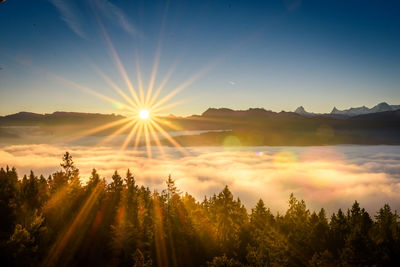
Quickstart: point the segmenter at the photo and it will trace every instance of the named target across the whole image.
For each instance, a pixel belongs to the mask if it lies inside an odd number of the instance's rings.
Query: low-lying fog
[[[229,186],[235,196],[239,196],[248,208],[252,208],[261,197],[272,210],[281,212],[286,210],[288,197],[292,191],[297,197],[305,200],[310,209],[326,208],[329,213],[341,208],[348,208],[356,199],[370,212],[375,213],[384,203],[388,203],[395,209],[400,210],[400,146],[337,146],[315,147],[206,147],[186,148],[185,155],[176,148],[164,147],[164,154],[160,153],[156,147],[152,147],[152,159],[147,158],[145,149],[120,151],[119,147],[48,144],[26,144],[24,145],[3,145],[0,149],[0,166],[4,167],[8,165],[16,167],[20,177],[32,170],[38,175],[48,175],[60,169],[61,156],[68,150],[72,155],[76,165],[80,170],[82,181],[85,182],[88,178],[92,168],[96,168],[102,176],[109,180],[113,171],[118,170],[123,176],[128,168],[133,169],[137,183],[161,190],[165,188],[165,178],[171,174],[182,192],[188,192],[200,200],[222,190],[225,185]]]

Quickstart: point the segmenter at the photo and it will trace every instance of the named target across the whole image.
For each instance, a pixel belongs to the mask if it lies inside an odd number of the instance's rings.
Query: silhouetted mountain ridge
[[[354,116],[349,119],[353,120],[370,120],[389,121],[399,121],[400,123],[400,109],[399,109],[392,111],[388,111],[372,113],[365,114]]]
[[[247,110],[235,110],[227,108],[209,108],[204,112],[203,112],[201,116],[206,117],[221,117],[228,116],[232,117],[259,116],[266,116],[276,114],[275,112],[270,111],[263,108],[250,108]]]
[[[26,112],[24,111],[13,114],[4,116],[0,116],[0,123],[3,124],[18,125],[20,122],[22,125],[27,124],[31,125],[34,124],[58,124],[73,123],[71,124],[80,123],[100,121],[111,121],[124,118],[123,116],[119,115],[112,114],[90,113],[70,112],[58,111],[51,113],[40,114],[31,112]]]
[[[379,112],[352,116],[329,114],[308,114],[303,115],[293,112],[275,112],[259,108],[253,108],[246,110],[235,110],[227,108],[209,108],[203,114],[184,117],[169,116],[162,119],[166,122],[162,125],[166,131],[205,131],[216,130],[218,131],[199,135],[188,135],[174,138],[183,146],[206,145],[216,146],[223,145],[224,139],[232,135],[236,136],[243,145],[257,146],[262,145],[323,145],[346,144],[400,144],[400,110]],[[117,131],[121,134],[128,134],[131,129],[127,127],[122,131],[117,130],[127,122],[116,122],[126,117],[120,115],[91,113],[63,112],[56,112],[49,114],[40,114],[25,112],[21,112],[16,114],[0,117],[0,126],[3,130],[2,138],[22,134],[30,136],[33,131],[37,134],[52,136],[61,140],[66,136],[78,136],[82,133],[89,130],[94,135],[109,135]],[[7,126],[39,126],[34,130],[19,130]],[[380,105],[376,110],[386,109],[385,105]],[[104,130],[96,132],[91,131],[98,127]],[[164,145],[169,145],[168,141],[162,141]],[[297,111],[306,112],[304,108]],[[111,123],[111,127],[103,128]]]
[[[247,110],[235,110],[227,108],[209,108],[199,116],[194,114],[193,117],[200,117],[207,118],[211,117],[218,118],[224,117],[231,118],[252,118],[273,117],[298,117],[299,114],[292,112],[280,111],[282,112],[276,112],[264,109],[265,108],[250,108]]]

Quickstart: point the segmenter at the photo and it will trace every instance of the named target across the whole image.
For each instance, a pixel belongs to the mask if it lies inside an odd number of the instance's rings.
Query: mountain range
[[[375,113],[398,110],[400,109],[400,105],[389,105],[389,104],[385,102],[381,102],[373,107],[369,108],[365,106],[346,109],[344,110],[340,110],[335,107],[332,110],[329,114],[325,113],[326,114],[307,112],[303,106],[298,107],[294,112],[300,115],[307,116],[322,116],[320,115],[327,116],[337,116],[337,115],[341,116],[345,116],[349,117],[361,115]]]
[[[200,115],[194,115],[187,117],[187,119],[199,117],[207,118],[208,117],[272,117],[276,116],[295,117],[299,115],[307,117],[319,116],[326,117],[351,117],[368,114],[400,110],[400,105],[390,105],[385,102],[382,102],[371,108],[365,106],[340,110],[335,107],[333,109],[330,113],[315,113],[306,111],[304,107],[300,106],[293,112],[285,112],[287,111],[276,112],[262,108],[250,108],[247,110],[235,110],[227,108],[209,108]],[[0,116],[0,125],[15,125],[19,126],[24,125],[40,125],[44,124],[49,125],[65,124],[94,123],[98,122],[103,123],[107,121],[112,121],[124,118],[124,116],[112,114],[89,113],[71,112],[67,112],[55,111],[57,112],[43,114],[28,112],[21,112],[4,116]],[[183,117],[176,117],[171,114],[170,118],[183,119]]]
[[[275,112],[261,108],[251,108],[247,110],[234,110],[226,108],[210,108],[201,114],[184,117],[171,116],[163,117],[163,126],[165,131],[204,131],[206,133],[180,136],[175,136],[175,140],[183,146],[215,146],[224,145],[226,137],[233,136],[239,140],[242,145],[255,146],[274,145],[287,146],[353,144],[377,144],[400,145],[400,110],[398,106],[381,103],[372,108],[362,107],[339,111],[335,109],[329,114],[308,113],[303,107],[299,107],[295,112]],[[117,130],[121,128],[115,122],[126,117],[120,115],[67,112],[55,112],[51,114],[40,114],[25,112],[0,117],[0,143],[33,142],[39,143],[51,140],[58,141],[81,136],[81,134],[99,127],[105,129],[90,135],[96,138],[112,134],[117,131],[122,135],[129,133],[130,128],[125,127],[123,131]],[[170,145],[168,140],[161,140],[161,144]],[[103,128],[106,124],[113,127]]]

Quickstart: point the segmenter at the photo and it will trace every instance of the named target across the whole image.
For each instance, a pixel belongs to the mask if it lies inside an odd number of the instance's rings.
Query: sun
[[[149,118],[149,114],[150,115],[148,110],[144,109],[142,109],[141,111],[140,109],[139,116],[142,120],[145,120]]]
[[[167,129],[181,130],[181,126],[171,121],[165,111],[180,103],[178,102],[170,103],[171,98],[201,77],[212,65],[205,67],[198,72],[189,77],[183,82],[172,88],[170,92],[164,95],[161,94],[174,72],[175,66],[171,67],[159,84],[156,78],[160,56],[160,49],[157,50],[151,75],[147,85],[147,91],[143,85],[139,61],[137,57],[136,67],[137,75],[136,79],[129,76],[105,29],[101,27],[103,33],[114,62],[122,78],[125,83],[125,87],[118,86],[108,75],[95,65],[93,66],[98,75],[102,77],[106,85],[115,91],[121,98],[115,99],[72,81],[63,78],[59,76],[55,76],[68,84],[90,93],[112,104],[112,106],[124,112],[124,118],[120,119],[89,129],[82,131],[77,138],[71,140],[79,139],[100,132],[116,128],[115,131],[107,135],[98,145],[104,145],[119,135],[126,133],[125,138],[121,145],[120,149],[123,150],[131,146],[135,149],[141,146],[146,148],[148,157],[151,158],[152,154],[152,147],[157,147],[162,155],[165,155],[164,148],[168,143],[176,148],[185,155],[188,153],[169,133]]]
[[[101,125],[97,127],[86,130],[80,134],[78,138],[90,135],[116,127],[115,131],[105,136],[104,140],[100,141],[97,145],[105,145],[113,139],[118,136],[125,133],[125,138],[122,143],[120,149],[123,150],[131,145],[135,149],[139,147],[145,147],[148,157],[152,158],[152,147],[157,147],[162,155],[166,155],[163,147],[169,144],[179,149],[184,155],[188,153],[169,133],[164,127],[168,127],[168,129],[179,130],[180,126],[170,122],[169,117],[163,112],[179,103],[168,103],[171,98],[180,91],[191,84],[194,80],[192,78],[175,88],[170,92],[162,97],[160,97],[161,92],[172,73],[170,71],[159,85],[155,88],[155,70],[153,73],[146,91],[142,84],[139,65],[137,66],[138,70],[137,81],[138,85],[137,92],[120,61],[118,55],[114,54],[116,61],[127,88],[124,90],[115,84],[104,72],[97,68],[96,69],[99,75],[103,77],[104,81],[121,96],[121,100],[114,99],[105,95],[103,95],[91,89],[72,82],[73,85],[90,92],[99,97],[109,102],[118,109],[124,111],[124,118]],[[124,91],[129,91],[129,95]]]

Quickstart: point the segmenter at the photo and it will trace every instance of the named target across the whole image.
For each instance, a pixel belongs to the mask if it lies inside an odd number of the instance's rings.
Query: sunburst
[[[171,66],[165,76],[162,78],[160,83],[156,87],[156,79],[160,57],[160,44],[156,52],[153,67],[150,78],[148,82],[148,87],[144,89],[142,80],[140,64],[137,59],[136,64],[137,76],[136,78],[137,88],[134,88],[133,77],[129,76],[102,23],[98,21],[111,56],[124,82],[125,87],[118,86],[108,75],[97,66],[93,65],[94,70],[104,81],[106,85],[117,93],[121,97],[118,99],[112,98],[88,87],[65,78],[50,72],[39,69],[44,74],[48,75],[57,80],[95,96],[110,103],[120,111],[124,112],[126,116],[124,118],[101,125],[94,128],[84,130],[74,135],[76,136],[69,139],[70,142],[101,132],[117,128],[114,132],[104,138],[98,145],[104,145],[123,133],[127,133],[125,138],[121,143],[120,149],[123,150],[130,148],[136,149],[140,146],[145,146],[148,157],[152,157],[152,147],[156,146],[161,153],[165,155],[163,145],[166,142],[175,147],[184,154],[188,153],[168,132],[164,127],[176,130],[178,127],[172,123],[165,114],[165,111],[181,103],[182,102],[171,102],[171,99],[181,91],[192,84],[210,70],[218,63],[219,59],[209,63],[176,87],[172,88],[165,96],[161,97],[163,89],[167,87],[168,82],[176,69],[176,65]]]
[[[109,102],[127,115],[125,118],[102,125],[92,129],[87,130],[79,134],[79,138],[114,128],[119,127],[114,132],[104,138],[99,144],[104,145],[123,133],[128,132],[125,138],[121,144],[121,151],[130,148],[137,149],[139,145],[145,146],[148,157],[152,157],[152,146],[157,146],[160,152],[164,155],[163,142],[167,141],[173,146],[179,149],[182,153],[187,154],[186,150],[162,127],[168,125],[168,128],[173,128],[164,111],[180,103],[170,101],[175,95],[198,79],[208,68],[201,71],[194,75],[162,97],[160,97],[162,91],[166,86],[175,68],[171,69],[162,80],[158,87],[154,88],[159,61],[160,53],[156,53],[153,69],[146,92],[144,91],[139,62],[137,65],[137,79],[138,89],[135,88],[106,32],[103,32],[113,59],[125,83],[126,88],[121,88],[107,75],[96,66],[93,67],[99,75],[104,79],[105,83],[119,95],[122,99],[115,99],[104,95],[89,88],[65,79],[61,77],[57,77],[70,84]],[[129,91],[129,96],[125,91]]]
[[[121,96],[121,100],[114,99],[103,95],[79,84],[73,84],[111,103],[126,113],[126,117],[122,119],[108,123],[86,131],[80,134],[80,137],[90,135],[113,128],[118,127],[114,132],[104,138],[100,143],[102,145],[106,144],[116,137],[128,131],[127,135],[121,144],[121,151],[130,147],[136,150],[140,144],[146,148],[148,158],[152,156],[152,146],[157,146],[160,152],[164,155],[163,140],[167,141],[173,146],[179,149],[182,153],[186,154],[186,150],[163,128],[163,125],[167,125],[171,128],[170,122],[166,116],[162,112],[179,103],[175,102],[169,102],[172,97],[195,81],[196,77],[190,79],[174,89],[168,94],[160,98],[160,94],[172,73],[168,73],[159,86],[152,94],[156,71],[154,71],[158,65],[158,58],[157,58],[151,79],[146,93],[144,92],[140,72],[138,69],[137,82],[139,85],[138,92],[134,89],[133,84],[126,74],[126,72],[117,54],[112,53],[122,76],[132,96],[127,95],[124,90],[116,85],[105,73],[96,68],[97,71],[107,84]],[[111,50],[115,51],[110,42]]]

